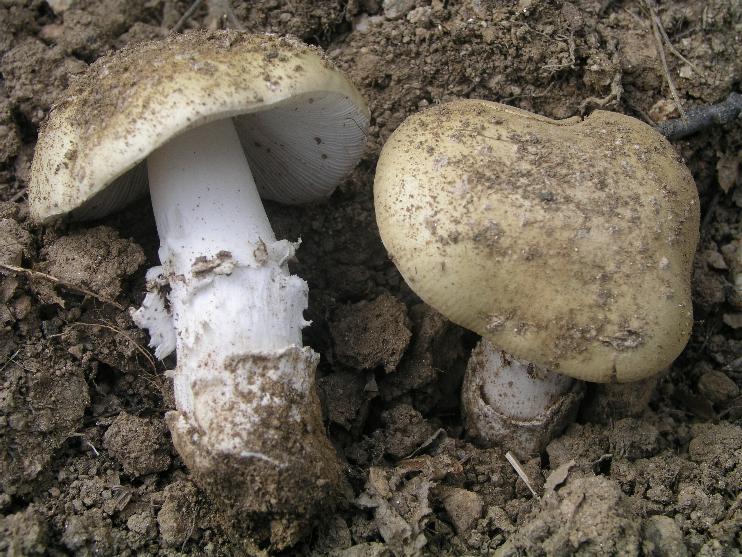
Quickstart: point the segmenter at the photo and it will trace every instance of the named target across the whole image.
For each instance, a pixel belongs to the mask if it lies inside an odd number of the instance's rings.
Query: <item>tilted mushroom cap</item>
[[[669,143],[652,128],[630,117],[598,110],[582,121],[578,118],[556,121],[497,103],[470,100],[445,104],[411,116],[389,138],[379,159],[374,187],[377,219],[382,239],[402,275],[415,292],[453,321],[484,336],[497,347],[523,359],[581,379],[598,382],[635,380],[654,374],[672,362],[686,344],[692,325],[690,282],[691,263],[698,239],[699,203],[693,179]]]
[[[75,218],[97,218],[120,208],[146,192],[146,168],[143,162],[148,154],[180,132],[216,120],[232,116],[257,185],[263,197],[283,202],[300,203],[328,196],[340,180],[354,167],[363,152],[369,112],[357,89],[317,50],[294,39],[220,31],[188,33],[129,47],[96,61],[84,76],[73,81],[64,100],[54,107],[41,131],[32,166],[29,196],[31,216],[40,222],[72,211]]]

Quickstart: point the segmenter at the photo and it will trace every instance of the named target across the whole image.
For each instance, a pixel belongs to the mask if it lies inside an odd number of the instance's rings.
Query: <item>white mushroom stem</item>
[[[160,241],[161,269],[152,269],[148,278],[156,285],[169,286],[166,303],[161,288],[151,291],[134,317],[139,325],[148,328],[159,358],[177,349],[178,365],[173,379],[178,416],[169,418],[174,437],[179,434],[186,440],[176,443],[180,452],[207,451],[285,465],[279,450],[266,448],[277,434],[264,430],[268,412],[275,426],[291,430],[291,424],[279,424],[282,415],[299,425],[307,420],[315,427],[313,380],[318,356],[308,348],[302,348],[301,329],[308,324],[301,316],[307,305],[307,282],[289,273],[287,264],[296,246],[287,241],[277,241],[269,223],[232,121],[227,119],[202,126],[179,135],[155,151],[148,159],[150,190]],[[198,461],[201,456],[183,455],[187,460]],[[198,448],[181,446],[197,442]],[[309,418],[303,405],[311,409]],[[282,397],[293,397],[292,403]]]
[[[467,433],[481,443],[490,446],[498,445],[524,458],[531,456],[542,450],[551,439],[573,419],[577,411],[583,388],[582,383],[566,376],[545,369],[528,362],[520,361],[497,349],[487,339],[482,339],[472,352],[467,368],[462,389],[462,403]]]

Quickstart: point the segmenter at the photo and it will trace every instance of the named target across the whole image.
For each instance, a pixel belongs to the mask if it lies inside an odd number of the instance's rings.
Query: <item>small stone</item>
[[[739,388],[733,380],[728,377],[725,373],[717,370],[712,370],[703,374],[698,381],[697,386],[699,393],[712,402],[716,404],[723,403],[739,394]]]
[[[648,114],[653,121],[658,122],[666,121],[666,120],[680,116],[678,109],[674,101],[667,99],[660,99],[650,108]]]
[[[712,250],[710,249],[703,252],[704,259],[710,268],[721,270],[727,270],[728,267],[724,258],[720,252],[714,249]]]
[[[398,19],[404,16],[414,8],[416,4],[416,0],[384,0],[382,4],[384,14],[387,19],[393,20]]]
[[[483,502],[480,496],[476,493],[460,488],[452,488],[445,493],[443,500],[443,505],[451,520],[458,534],[463,534],[470,530],[481,516],[484,508]]]
[[[688,555],[681,530],[672,518],[660,515],[656,515],[648,518],[644,523],[644,535],[643,546],[644,554],[649,557],[684,557]]]
[[[730,313],[728,314],[724,314],[722,318],[724,323],[730,327],[734,329],[738,329],[742,328],[742,313]]]

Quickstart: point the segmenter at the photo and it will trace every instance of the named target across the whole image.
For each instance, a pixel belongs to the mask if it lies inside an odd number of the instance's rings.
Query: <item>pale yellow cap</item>
[[[392,134],[380,154],[374,186],[376,214],[383,243],[408,284],[421,298],[455,322],[482,335],[511,355],[580,379],[598,382],[637,380],[655,374],[672,362],[685,346],[692,327],[690,280],[692,261],[698,240],[699,202],[694,180],[671,145],[649,125],[619,113],[596,111],[586,119],[552,120],[497,103],[469,100],[448,103],[411,116]]]
[[[269,35],[254,35],[229,31],[189,33],[137,44],[96,61],[85,75],[74,80],[61,102],[54,106],[40,133],[33,162],[29,191],[30,215],[41,222],[71,212],[74,218],[96,218],[120,208],[147,191],[145,157],[178,133],[211,121],[232,116],[257,185],[264,197],[284,202],[301,203],[328,196],[340,180],[356,165],[364,150],[369,111],[358,90],[319,50],[292,39]]]

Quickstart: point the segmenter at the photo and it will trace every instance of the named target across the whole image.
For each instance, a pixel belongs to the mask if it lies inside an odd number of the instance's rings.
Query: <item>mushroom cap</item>
[[[596,111],[585,119],[553,120],[493,102],[468,100],[448,103],[411,116],[389,138],[380,154],[374,187],[377,220],[384,245],[408,284],[422,299],[455,322],[478,333],[514,356],[579,379],[596,382],[631,381],[655,374],[672,362],[685,346],[692,327],[690,276],[693,257],[698,240],[699,202],[694,180],[671,145],[650,126],[619,113]]]
[[[147,191],[145,157],[177,134],[211,121],[232,116],[259,191],[266,198],[282,202],[301,203],[329,196],[339,181],[356,165],[364,150],[369,111],[359,92],[341,72],[317,49],[290,38],[225,31],[187,33],[131,46],[96,61],[82,77],[74,79],[63,100],[54,106],[41,129],[34,156],[29,191],[30,213],[39,222],[67,213],[78,219],[97,218],[121,208]]]

